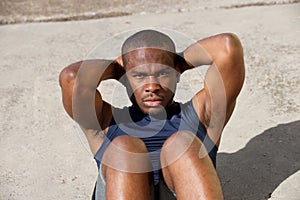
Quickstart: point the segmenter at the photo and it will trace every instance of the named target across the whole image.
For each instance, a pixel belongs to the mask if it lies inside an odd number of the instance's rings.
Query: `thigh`
[[[163,173],[162,175],[162,170],[160,170],[160,178],[159,182],[156,186],[157,199],[162,200],[176,200],[176,196],[175,192],[170,190],[166,184],[164,178]]]
[[[212,199],[216,200],[223,199],[222,191],[220,182],[215,169],[203,143],[191,133],[182,131],[171,136],[171,140],[168,139],[164,145],[167,144],[162,150],[161,158],[163,167],[163,173],[165,181],[167,184],[168,188],[175,189],[176,194],[178,199],[185,199],[189,196],[189,199]]]
[[[100,167],[98,175],[97,182],[95,183],[94,192],[93,190],[92,200],[106,200],[106,183],[105,179],[103,175],[102,169],[102,165],[100,165]],[[150,184],[151,200],[156,200],[160,199],[165,200],[174,200],[172,199],[166,198],[166,196],[165,195],[160,198],[158,198],[162,195],[159,195],[159,192],[154,185],[154,182],[152,181],[151,180]],[[165,188],[164,190],[166,190]]]

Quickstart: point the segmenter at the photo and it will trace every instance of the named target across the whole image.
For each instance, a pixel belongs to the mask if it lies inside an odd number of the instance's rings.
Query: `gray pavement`
[[[89,199],[97,176],[96,166],[85,140],[77,125],[67,116],[62,107],[58,76],[61,69],[69,64],[79,60],[95,57],[110,57],[119,54],[119,47],[129,32],[146,28],[156,28],[172,35],[180,50],[184,48],[189,42],[222,32],[232,32],[237,34],[243,42],[246,67],[246,78],[244,87],[238,100],[236,109],[223,134],[217,164],[226,200],[258,200],[271,198],[272,200],[299,199],[300,178],[299,174],[300,164],[299,148],[300,142],[299,132],[300,128],[300,92],[299,63],[300,3],[287,5],[256,6],[226,9],[193,9],[160,13],[135,13],[129,16],[83,21],[39,23],[7,25],[0,26],[0,57],[1,61],[0,86],[1,101],[0,114],[0,199],[24,199],[39,200],[62,199]],[[191,97],[201,86],[205,69],[204,68],[184,75],[178,89],[177,99],[184,101]],[[116,83],[107,82],[99,87],[107,100],[119,106],[123,105],[126,98],[113,102],[111,97],[116,93],[108,88]],[[120,35],[111,41],[112,35]]]

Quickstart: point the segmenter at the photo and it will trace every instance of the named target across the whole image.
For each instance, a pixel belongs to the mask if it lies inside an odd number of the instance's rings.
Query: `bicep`
[[[204,104],[206,120],[211,122],[220,123],[225,125],[231,115],[238,95],[242,87],[244,80],[244,67],[243,52],[241,44],[237,37],[231,34],[223,34],[200,41],[199,44],[205,49],[212,59],[212,65],[208,69],[205,77],[204,86],[204,90],[197,93],[195,97],[198,101],[202,101],[201,104]]]
[[[237,37],[232,36],[224,39],[224,45],[227,50],[218,57],[214,58],[214,64],[217,70],[217,73],[219,73],[223,83],[226,95],[227,106],[231,106],[232,103],[235,103],[236,99],[240,92],[244,82],[245,74],[244,61],[243,50],[240,42]]]

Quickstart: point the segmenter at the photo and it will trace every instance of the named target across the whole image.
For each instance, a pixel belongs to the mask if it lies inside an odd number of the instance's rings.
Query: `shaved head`
[[[122,54],[123,62],[126,66],[126,53],[127,53],[134,50],[142,48],[155,48],[173,53],[175,53],[175,45],[171,38],[165,34],[154,30],[144,30],[136,33],[126,39],[122,46]]]

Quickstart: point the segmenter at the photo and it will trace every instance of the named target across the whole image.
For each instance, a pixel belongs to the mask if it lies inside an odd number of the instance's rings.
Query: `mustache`
[[[142,101],[159,101],[163,100],[163,96],[156,94],[151,94],[144,96],[142,99]]]

